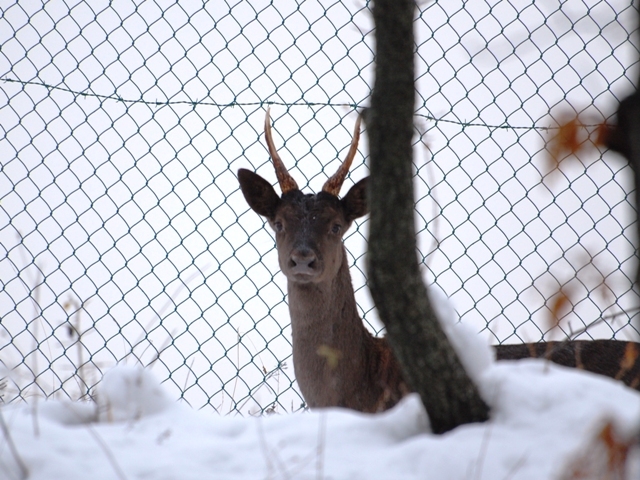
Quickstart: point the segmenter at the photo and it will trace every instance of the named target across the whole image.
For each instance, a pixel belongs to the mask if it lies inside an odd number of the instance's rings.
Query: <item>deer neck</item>
[[[289,304],[292,328],[293,358],[297,382],[310,407],[336,406],[346,406],[349,396],[353,397],[352,386],[361,385],[366,370],[367,352],[372,341],[372,336],[365,328],[358,314],[355,298],[345,254],[337,276],[323,283],[303,284],[288,282]]]

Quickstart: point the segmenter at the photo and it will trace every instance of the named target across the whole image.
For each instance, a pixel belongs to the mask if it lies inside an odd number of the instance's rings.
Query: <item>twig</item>
[[[279,392],[274,389],[267,381],[274,376],[276,372],[282,370],[284,364],[279,364],[275,368],[266,374],[261,382],[250,390],[248,397],[242,404],[236,404],[235,410],[240,411],[248,402],[252,400],[256,402],[259,406],[262,412],[264,412],[264,408],[254,398],[258,391],[264,387],[267,387],[276,397],[273,403],[278,402],[278,398]],[[279,390],[279,379],[277,379],[278,388]],[[234,397],[231,399],[235,401]],[[230,409],[229,414],[232,413]]]
[[[112,451],[106,443],[94,428],[89,424],[85,423],[85,427],[89,433],[93,438],[96,442],[107,458],[108,461],[111,465],[116,475],[119,480],[128,480],[126,475],[118,463]],[[78,414],[72,409],[63,403],[64,406],[67,407],[68,411],[77,418],[79,418]]]
[[[33,414],[32,412],[33,421],[34,435],[37,439],[40,435],[40,430],[38,418],[38,399],[37,395],[34,399],[33,406]]]
[[[326,433],[326,427],[327,415],[325,410],[320,413],[320,426],[318,434],[318,441],[316,453],[316,480],[322,480],[324,477],[324,452]]]
[[[239,356],[240,358],[239,346],[241,342],[241,334],[239,330],[232,326],[236,332],[237,336],[236,351],[236,368],[238,373],[235,377],[234,381],[233,388],[230,398],[232,408],[235,403],[235,397],[238,380],[240,370],[239,369]],[[231,410],[228,412],[231,413]]]
[[[24,462],[19,454],[12,437],[7,426],[3,416],[2,409],[0,409],[0,428],[2,431],[9,449],[20,471],[20,479],[25,480],[29,477],[29,471]]]
[[[145,348],[140,357],[135,356],[141,366],[145,366],[145,368],[150,367],[158,360],[160,356],[169,346],[173,342],[175,338],[174,336],[178,328],[173,328],[169,334],[169,336],[161,346],[160,348],[156,350],[156,353],[154,357],[146,366],[142,364],[141,358],[149,347],[149,346],[153,345],[151,343]],[[132,353],[133,349],[127,354],[127,356]]]
[[[185,379],[182,392],[186,392],[188,379],[190,373],[193,373],[193,364],[195,360],[195,357],[192,357],[191,361],[188,368],[187,374],[185,377]],[[195,378],[195,373],[194,375],[194,380]]]
[[[262,423],[262,418],[259,416],[257,420],[258,424],[258,434],[262,450],[266,460],[269,472],[269,478],[278,471],[280,472],[283,478],[287,479],[291,478],[288,473],[286,467],[280,459],[277,453],[270,449],[267,443]],[[276,467],[272,461],[272,455],[278,465]]]
[[[514,477],[514,476],[522,467],[526,461],[528,454],[523,454],[523,455],[512,467],[507,474],[507,475],[504,480],[509,480]]]
[[[75,344],[77,347],[77,362],[76,371],[73,376],[77,383],[80,395],[79,398],[84,397],[90,389],[89,383],[86,377],[86,366],[83,359],[83,348],[86,348],[83,343],[82,338],[84,333],[81,329],[81,323],[82,321],[81,314],[89,300],[88,301],[79,303],[73,298],[71,298],[62,306],[66,313],[69,307],[73,307],[74,311],[68,314],[69,329],[75,334],[76,340]],[[73,320],[75,316],[75,323]]]
[[[113,453],[109,447],[91,425],[86,425],[87,430],[92,436],[103,452],[107,458],[117,476],[121,480],[127,480],[127,477],[122,469],[119,465]]]
[[[270,453],[266,441],[260,417],[257,418],[257,424],[258,436],[261,448],[267,464],[268,474],[268,478],[272,478],[272,476],[275,471],[275,469],[271,460]]]
[[[635,307],[625,311],[611,314],[606,316],[602,316],[576,331],[571,330],[563,341],[558,342],[553,348],[548,349],[543,358],[546,360],[550,360],[551,356],[566,346],[580,336],[588,331],[588,329],[598,324],[609,320],[621,315],[636,311],[640,311],[640,307]]]
[[[484,466],[484,461],[486,458],[490,441],[493,428],[493,423],[490,422],[486,424],[486,428],[481,443],[478,457],[475,463],[475,472],[474,479],[479,480],[482,478],[482,474]]]

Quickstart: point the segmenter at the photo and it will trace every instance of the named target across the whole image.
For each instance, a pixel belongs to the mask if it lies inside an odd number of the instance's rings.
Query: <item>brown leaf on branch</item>
[[[558,127],[547,143],[546,147],[548,154],[548,160],[551,172],[559,167],[560,162],[569,156],[574,155],[579,151],[583,143],[580,139],[580,130],[581,124],[578,117],[568,117],[564,114],[563,119],[559,124]]]
[[[606,147],[611,128],[604,120],[602,121],[595,120],[586,122],[580,116],[570,113],[561,113],[557,128],[551,130],[552,134],[545,146],[547,151],[548,173],[558,169],[561,162],[569,158],[574,158],[584,150],[596,147]]]

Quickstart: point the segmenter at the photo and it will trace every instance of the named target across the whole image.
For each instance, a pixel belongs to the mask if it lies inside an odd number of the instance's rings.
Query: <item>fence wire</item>
[[[301,188],[316,192],[345,154],[357,112],[367,105],[373,82],[374,43],[370,1],[316,2],[250,0],[204,2],[58,1],[5,3],[0,9],[0,337],[0,400],[5,403],[34,396],[88,398],[105,370],[119,362],[139,363],[152,369],[178,399],[223,413],[259,414],[304,409],[293,375],[286,283],[279,272],[273,237],[262,219],[249,210],[237,186],[236,169],[250,168],[276,183],[262,135],[265,108],[270,104],[276,144]],[[612,115],[619,100],[634,88],[638,51],[633,40],[636,11],[630,2],[595,0],[557,2],[421,1],[415,18],[417,91],[415,153],[419,247],[426,281],[437,283],[451,298],[462,319],[493,343],[549,340],[583,332],[580,337],[633,338],[635,249],[632,172],[621,158],[593,147],[575,151],[560,163],[545,147],[560,123],[578,115],[595,125]],[[353,226],[346,239],[360,313],[375,332],[381,327],[367,292],[364,265],[367,219]],[[343,190],[367,174],[365,141]]]

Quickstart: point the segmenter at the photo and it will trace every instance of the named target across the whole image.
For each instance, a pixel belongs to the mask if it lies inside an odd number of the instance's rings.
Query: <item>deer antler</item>
[[[361,116],[358,116],[355,126],[352,142],[347,156],[334,175],[327,180],[323,186],[322,191],[338,196],[339,193],[357,151],[360,134]]]
[[[297,184],[284,165],[274,145],[271,133],[270,118],[270,110],[267,108],[265,119],[265,135],[268,148],[271,157],[274,165],[276,174],[282,193],[283,194],[293,190],[298,190],[299,188]]]

